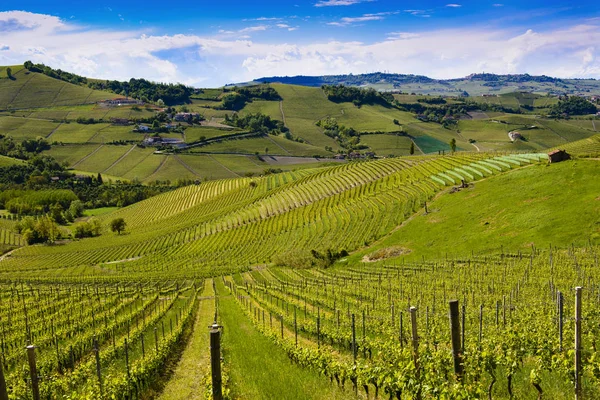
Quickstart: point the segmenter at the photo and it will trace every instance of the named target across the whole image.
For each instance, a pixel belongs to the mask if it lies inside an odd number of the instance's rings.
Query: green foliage
[[[228,114],[225,119],[225,122],[233,126],[259,133],[270,134],[276,135],[288,131],[288,130],[284,125],[282,121],[275,120],[268,116],[261,113],[254,114],[248,114],[241,117],[237,114],[233,114],[230,118]]]
[[[388,93],[381,93],[371,88],[365,89],[350,86],[338,85],[325,85],[321,87],[330,101],[337,102],[351,102],[356,106],[360,106],[368,104],[371,105],[378,104],[386,107],[390,106],[393,100],[393,96]]]
[[[344,126],[339,124],[335,118],[327,117],[326,118],[317,122],[316,125],[322,128],[324,134],[336,140],[342,148],[350,150],[357,150],[364,149],[367,147],[360,144],[360,133],[352,128],[347,128]]]
[[[110,228],[112,232],[116,232],[120,235],[125,229],[126,227],[126,223],[124,219],[122,218],[114,218],[110,223]]]
[[[79,238],[93,237],[101,235],[102,231],[102,226],[99,220],[95,218],[93,218],[88,221],[79,223],[75,225],[74,233],[74,237]]]
[[[548,116],[558,118],[579,115],[594,114],[598,111],[597,107],[586,99],[578,96],[565,96],[565,98],[559,100],[558,104],[552,106]]]
[[[29,245],[39,243],[46,243],[50,244],[55,242],[60,236],[60,232],[56,223],[50,216],[43,216],[38,218],[30,217],[26,217],[17,224],[16,228],[18,233],[21,234]]]
[[[12,193],[19,196],[10,198],[5,200],[5,208],[12,213],[22,215],[42,214],[50,211],[54,217],[61,214],[63,210],[69,208],[72,202],[78,199],[74,192],[70,190],[60,189],[54,190],[26,191],[13,191]]]
[[[24,67],[31,72],[35,72],[42,73],[50,77],[74,84],[78,85],[81,84],[85,84],[88,82],[87,78],[71,73],[57,69],[56,70],[50,67],[43,64],[34,64],[30,61],[27,61],[24,63]]]
[[[275,89],[267,85],[260,85],[258,86],[253,86],[238,88],[231,88],[232,92],[225,95],[222,100],[221,109],[228,110],[238,111],[244,108],[246,104],[254,100],[279,101],[281,98]]]
[[[20,142],[16,142],[13,138],[9,136],[7,137],[0,134],[0,155],[26,160],[31,158],[45,150],[50,149],[50,145],[44,138],[40,137],[36,139],[26,139]]]
[[[159,103],[170,106],[180,104],[191,103],[190,96],[195,92],[193,88],[180,84],[172,84],[156,83],[143,79],[136,79],[132,78],[128,82],[112,81],[96,81],[88,83],[88,87],[97,90],[108,90],[118,94],[125,95],[147,102],[155,102],[160,105]]]

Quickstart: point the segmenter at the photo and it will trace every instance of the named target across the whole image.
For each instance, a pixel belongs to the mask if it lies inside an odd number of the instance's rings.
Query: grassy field
[[[24,161],[21,160],[0,155],[0,168],[9,166],[13,165],[17,165],[24,164]]]
[[[485,180],[455,194],[444,194],[428,205],[429,215],[419,214],[377,245],[359,254],[357,259],[363,254],[391,246],[401,246],[411,251],[405,258],[418,259],[422,257],[443,257],[447,254],[452,255],[466,254],[473,250],[480,253],[495,253],[502,247],[511,252],[524,251],[533,245],[543,248],[559,243],[575,243],[582,246],[589,238],[595,241],[600,240],[600,204],[598,200],[597,182],[596,178],[600,172],[600,163],[596,161],[576,160],[548,166],[540,165],[525,168],[507,175]]]
[[[296,366],[291,364],[286,354],[266,337],[257,330],[244,315],[239,306],[228,293],[221,280],[216,280],[219,299],[221,322],[226,328],[227,332],[223,340],[223,355],[231,381],[231,390],[233,398],[258,399],[287,399],[291,400],[308,399],[346,399],[353,396],[328,383],[324,377],[320,376],[314,371]]]
[[[0,78],[0,109],[12,108],[13,109],[56,106],[77,105],[95,102],[101,100],[113,98],[118,96],[110,93],[95,91],[85,87],[73,85],[47,76],[39,73],[31,73],[23,68],[13,67],[13,80]]]
[[[405,136],[401,136],[381,134],[375,134],[371,135],[361,135],[361,143],[368,146],[372,151],[376,152],[376,154],[385,156],[390,155],[398,156],[410,154],[411,139]],[[415,154],[419,154],[419,150],[415,147]]]

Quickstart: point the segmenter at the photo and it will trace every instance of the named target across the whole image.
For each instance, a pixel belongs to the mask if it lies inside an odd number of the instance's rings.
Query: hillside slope
[[[416,157],[409,159],[390,159],[345,164],[339,166],[274,175],[257,179],[247,178],[225,180],[187,187],[161,195],[100,217],[105,225],[118,216],[124,218],[128,225],[126,236],[107,233],[98,238],[77,241],[58,246],[33,246],[19,249],[3,262],[3,273],[41,270],[101,274],[125,271],[147,274],[206,274],[212,271],[237,270],[264,263],[304,266],[331,261],[337,252],[359,249],[386,235],[447,185],[476,180],[534,162],[545,156],[540,154],[505,156],[464,153],[442,157]]]
[[[43,74],[29,71],[22,66],[12,66],[12,79],[6,75],[6,66],[0,73],[0,111],[37,108],[42,107],[74,106],[94,103],[98,101],[118,97],[117,95],[107,92],[97,91],[49,77]]]

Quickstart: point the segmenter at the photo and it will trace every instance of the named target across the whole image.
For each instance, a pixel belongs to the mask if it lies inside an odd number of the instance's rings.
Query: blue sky
[[[544,74],[565,77],[600,77],[600,2],[512,1],[463,1],[314,0],[289,2],[269,1],[124,2],[34,1],[19,3],[24,9],[15,9],[0,5],[0,64],[19,64],[28,59],[93,77],[119,79],[142,77],[158,81],[179,82],[197,86],[214,86],[272,75],[310,75],[383,71],[418,74],[439,78],[461,77],[473,72],[518,73]]]

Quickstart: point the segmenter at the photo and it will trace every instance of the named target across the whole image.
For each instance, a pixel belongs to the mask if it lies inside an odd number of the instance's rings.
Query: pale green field
[[[104,145],[97,151],[92,154],[88,157],[78,162],[72,166],[85,171],[96,172],[101,172],[103,173],[122,157],[126,152],[130,150],[132,146],[129,145],[119,146]]]
[[[394,156],[406,155],[410,155],[410,147],[412,142],[409,137],[384,134],[376,134],[372,135],[361,135],[361,143],[369,146],[370,150],[381,156],[396,155]],[[418,148],[415,148],[415,154],[419,154]]]
[[[85,144],[83,145],[76,145],[52,146],[52,148],[44,153],[53,157],[60,163],[65,163],[70,166],[71,166],[86,156],[90,154],[99,147],[99,145],[93,144]]]
[[[12,137],[17,140],[32,139],[39,137],[47,138],[60,124],[61,123],[44,120],[39,120],[2,116],[0,119],[0,133]]]
[[[0,155],[0,168],[3,167],[7,167],[13,165],[19,165],[24,164],[24,161],[17,159],[4,156]]]
[[[252,113],[257,113],[259,112],[269,116],[273,119],[283,121],[282,115],[280,109],[279,101],[259,101],[257,100],[247,104],[240,112],[240,115],[246,115]]]
[[[107,128],[110,124],[90,124],[88,125],[72,122],[67,124],[61,124],[48,139],[52,142],[56,141],[64,143],[86,143],[102,130]]]
[[[237,129],[233,129],[229,130],[209,127],[203,127],[193,126],[185,129],[185,139],[186,143],[192,143],[200,140],[201,137],[208,139],[225,135],[229,135],[238,132],[243,132]]]
[[[125,157],[117,163],[106,170],[105,172],[117,176],[126,176],[130,171],[134,170],[137,166],[141,164],[147,159],[158,156],[153,155],[154,149],[152,148],[145,148],[135,147],[132,151],[128,153],[126,157]],[[126,146],[129,150],[132,147]]]

